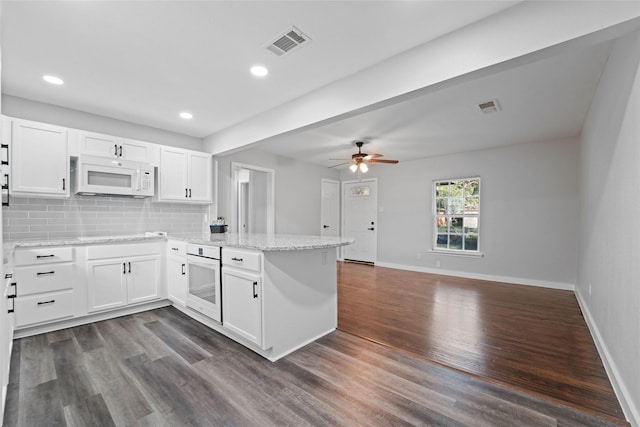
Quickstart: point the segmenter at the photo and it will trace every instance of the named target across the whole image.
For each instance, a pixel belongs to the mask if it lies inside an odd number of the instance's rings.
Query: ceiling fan
[[[368,171],[368,167],[367,163],[378,163],[397,164],[399,160],[381,159],[382,154],[373,154],[363,153],[361,149],[365,142],[361,141],[356,141],[355,144],[358,149],[358,153],[353,154],[350,159],[328,159],[331,160],[345,160],[346,162],[331,166],[330,168],[341,166],[347,164],[351,164],[349,169],[353,172],[365,173]]]

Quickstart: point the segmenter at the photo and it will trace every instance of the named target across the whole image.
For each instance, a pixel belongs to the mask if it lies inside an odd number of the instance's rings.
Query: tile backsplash
[[[3,237],[5,242],[19,240],[68,238],[138,234],[150,231],[166,231],[170,233],[203,232],[206,226],[205,219],[208,212],[208,205],[192,205],[177,203],[157,203],[147,199],[136,199],[117,197],[73,196],[67,199],[25,198],[11,198],[9,207],[3,207]]]

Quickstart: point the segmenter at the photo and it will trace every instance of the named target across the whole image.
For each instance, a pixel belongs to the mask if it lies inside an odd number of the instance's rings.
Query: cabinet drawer
[[[122,244],[98,246],[90,246],[87,250],[88,260],[98,259],[119,258],[137,256],[160,254],[160,249],[161,247],[159,242],[154,242],[150,243],[140,243]]]
[[[261,258],[262,254],[258,252],[249,252],[249,251],[224,248],[222,250],[222,264],[225,266],[232,266],[245,269],[252,271],[259,272],[261,271]]]
[[[73,261],[73,247],[56,247],[54,248],[42,247],[40,248],[16,249],[14,253],[14,265],[18,266],[50,263],[67,262]]]
[[[23,297],[19,297],[15,299],[15,321],[16,327],[18,327],[60,319],[73,316],[73,290],[56,292]]]
[[[40,265],[15,268],[14,274],[17,284],[18,296],[49,292],[72,288],[73,284],[73,264],[49,264],[45,265]]]
[[[167,254],[169,255],[186,256],[186,242],[182,241],[170,240],[167,243]]]

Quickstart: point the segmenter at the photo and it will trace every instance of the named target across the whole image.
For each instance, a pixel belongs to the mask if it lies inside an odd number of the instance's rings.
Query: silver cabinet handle
[[[182,270],[182,275],[186,275],[185,266],[187,265],[183,263],[181,266]]]

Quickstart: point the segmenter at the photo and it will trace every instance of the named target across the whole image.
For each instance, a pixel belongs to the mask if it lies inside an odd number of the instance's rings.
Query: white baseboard
[[[633,400],[628,388],[626,387],[622,376],[617,368],[615,363],[590,312],[589,308],[582,295],[579,288],[575,292],[576,297],[599,354],[603,362],[604,367],[625,415],[628,421],[635,427],[640,427],[640,411]]]
[[[490,275],[450,270],[445,270],[438,268],[429,268],[417,266],[382,262],[376,262],[375,266],[390,268],[419,272],[441,275],[460,277],[481,280],[500,282],[521,285],[534,286],[554,289],[575,291],[575,285],[571,283],[557,282],[547,281],[506,276]]]

